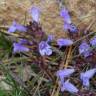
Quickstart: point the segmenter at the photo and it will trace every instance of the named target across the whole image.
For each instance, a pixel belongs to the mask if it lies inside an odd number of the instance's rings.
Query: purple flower
[[[93,76],[96,72],[96,68],[92,69],[91,69],[85,72],[80,74],[80,78],[82,81],[84,86],[89,87],[90,84],[89,81]]]
[[[57,40],[57,45],[58,43],[59,47],[65,46],[69,46],[73,44],[73,41],[69,39],[64,39],[62,38]]]
[[[15,28],[16,22],[14,21],[10,27],[9,26],[8,32],[12,33],[16,31],[16,26]]]
[[[70,28],[70,24],[68,23],[64,23],[64,29],[67,30]]]
[[[90,41],[90,43],[92,46],[96,46],[96,36],[94,36]]]
[[[20,39],[19,42],[19,44],[27,44],[32,45],[33,43],[32,42],[25,39]]]
[[[64,23],[64,28],[65,30],[69,30],[69,31],[74,33],[78,31],[77,27],[72,23],[70,24],[68,23]]]
[[[61,85],[64,81],[64,78],[67,77],[68,77],[76,70],[72,69],[65,69],[57,71],[56,75],[59,79],[60,78]]]
[[[60,16],[64,18],[64,28],[65,30],[69,30],[70,32],[74,32],[73,33],[78,31],[77,27],[71,22],[71,18],[67,9],[66,8],[62,8],[60,12]]]
[[[29,50],[30,49],[24,46],[19,43],[13,43],[13,51],[14,53],[19,52],[28,52]]]
[[[47,45],[49,44],[45,41],[41,41],[39,44],[39,51],[41,55],[41,56],[48,55],[48,56],[52,54],[52,50],[50,45]]]
[[[25,32],[27,31],[27,28],[24,26],[20,24],[16,23],[16,25],[15,26],[18,31]]]
[[[29,42],[25,39],[20,39],[19,44],[27,44]]]
[[[60,16],[64,18],[64,22],[69,23],[67,24],[71,24],[71,18],[67,9],[66,8],[62,8],[60,12]]]
[[[51,42],[54,38],[54,36],[52,35],[48,35],[48,37],[47,42]]]
[[[38,22],[39,22],[40,16],[40,9],[37,7],[32,7],[29,12],[30,12],[33,19],[33,21]]]
[[[16,30],[24,32],[28,31],[27,30],[25,26],[24,28],[24,26],[17,23],[15,22],[17,21],[13,21],[13,22],[9,29],[8,28],[8,32],[12,33],[16,31]]]
[[[91,55],[92,55],[90,48],[91,47],[87,44],[88,43],[84,41],[80,44],[79,49],[79,53],[83,55],[85,56],[83,57],[87,57]]]
[[[66,81],[65,81],[61,87],[61,91],[64,92],[62,91],[67,91],[71,93],[77,93],[79,91],[73,84],[69,82],[69,80],[68,80]]]

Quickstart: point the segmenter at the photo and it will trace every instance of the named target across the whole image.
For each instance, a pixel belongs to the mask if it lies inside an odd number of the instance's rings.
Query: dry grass
[[[27,12],[30,7],[35,5],[41,8],[42,9],[41,22],[46,33],[50,34],[54,34],[57,38],[62,37],[66,37],[66,35],[63,29],[63,22],[60,17],[59,14],[59,9],[60,11],[59,4],[55,1],[57,0],[14,0],[16,1],[12,0],[0,0],[1,1],[0,4],[0,25],[7,25],[11,24],[11,23],[14,19],[21,23],[22,23],[23,20],[24,22],[25,16],[26,11],[27,13],[27,17],[26,21],[32,20],[31,19],[28,13],[29,12]],[[84,1],[78,0],[64,0],[64,4],[66,5],[70,12],[72,17],[73,22],[78,25],[79,23],[79,27],[82,28],[84,27],[82,26],[88,26],[92,19],[93,21],[96,16],[96,4],[95,0],[82,0]],[[96,30],[96,28],[91,29],[94,30]]]

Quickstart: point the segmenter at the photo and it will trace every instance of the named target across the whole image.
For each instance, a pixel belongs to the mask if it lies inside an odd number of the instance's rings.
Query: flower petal
[[[32,45],[34,43],[31,41],[29,41],[25,39],[20,39],[19,44],[25,44]]]
[[[60,47],[65,46],[69,46],[73,44],[73,41],[69,39],[65,39],[61,38],[62,39],[58,39],[57,42],[57,43]]]
[[[84,57],[88,57],[88,56],[92,55],[91,52],[90,47],[87,43],[87,42],[84,41],[80,44],[79,49],[79,53],[84,55]]]
[[[27,31],[27,28],[24,26],[20,24],[16,23],[16,25],[15,26],[18,31],[25,32]]]
[[[60,16],[63,17],[65,22],[69,24],[71,24],[71,18],[67,9],[66,8],[62,8],[60,12]]]
[[[89,87],[90,83],[89,84],[89,79],[85,77],[82,77],[83,74],[81,74],[81,79],[83,83],[83,86]]]
[[[48,37],[47,42],[51,42],[54,38],[54,36],[52,35],[48,35]]]
[[[16,31],[16,26],[15,28],[16,23],[17,22],[13,21],[12,25],[9,27],[8,32],[12,33]]]
[[[92,69],[91,69],[85,72],[80,74],[80,78],[83,82],[83,85],[87,87],[89,87],[89,81],[93,76],[96,72],[96,68]]]
[[[48,49],[47,47],[46,51],[46,55],[50,56],[52,53],[52,49]]]
[[[41,41],[39,44],[39,51],[41,55],[41,56],[48,55],[48,56],[52,54],[52,50],[50,45],[45,41]]]
[[[35,22],[39,22],[39,21],[40,17],[39,19],[40,15],[40,9],[37,7],[32,7],[30,11],[32,17]]]
[[[72,23],[70,24],[65,22],[64,25],[64,30],[68,30],[73,33],[78,32],[78,30],[76,26]]]
[[[68,77],[69,76],[76,70],[73,69],[65,69],[57,71],[56,75],[57,73],[57,77],[58,76]]]
[[[94,36],[90,41],[90,43],[92,46],[96,46],[96,36]]]
[[[93,77],[93,76],[96,72],[96,68],[92,69],[91,69],[82,74],[84,76],[82,77],[87,77],[89,79]]]
[[[64,83],[64,78],[67,77],[68,77],[76,70],[72,69],[62,69],[64,70],[60,70],[56,72],[56,75],[59,79],[60,77],[60,79],[61,85],[63,81]]]
[[[27,44],[29,42],[25,39],[20,39],[19,44]]]
[[[46,50],[39,50],[41,56],[47,55],[46,54]]]
[[[77,32],[78,32],[78,30],[76,26],[72,23],[71,23],[69,27],[69,31],[74,33]]]
[[[41,41],[39,44],[39,50],[42,50],[47,48],[51,48],[50,44],[49,46],[48,43],[45,41]]]
[[[68,23],[64,23],[64,30],[66,30],[66,31],[70,28],[70,24]]]
[[[26,27],[20,24],[16,23],[16,21],[13,21],[13,22],[9,29],[8,28],[8,32],[10,32],[11,33],[16,31],[17,30],[22,32],[26,32],[27,31]]]
[[[77,93],[79,91],[73,84],[68,81],[70,80],[68,80],[64,82],[62,88],[61,86],[61,90],[62,92],[66,90],[67,91],[71,93]]]
[[[14,53],[19,52],[28,52],[29,50],[30,49],[18,43],[13,43],[13,51]]]

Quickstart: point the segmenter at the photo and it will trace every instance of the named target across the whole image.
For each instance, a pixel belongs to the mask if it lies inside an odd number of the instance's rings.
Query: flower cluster
[[[60,77],[60,81],[59,81],[62,93],[63,91],[67,91],[73,93],[77,93],[79,91],[73,84],[68,81],[70,80],[65,81],[65,77],[69,77],[71,74],[75,72],[75,70],[73,69],[65,69],[57,71],[56,75],[59,79]],[[83,83],[83,84],[85,87],[89,87],[89,80],[93,77],[96,72],[96,68],[92,69],[91,69],[87,71],[80,74],[80,78]]]
[[[45,42],[44,40],[39,42],[38,46],[39,52],[41,55],[41,56],[48,55],[48,56],[52,54],[52,49],[50,45],[49,44],[54,38],[54,36],[53,35],[49,35],[47,40]],[[8,28],[8,32],[10,32],[10,33],[18,31],[27,33],[28,31],[28,27],[18,24],[16,21],[13,21],[13,22],[9,29]],[[28,52],[29,50],[30,49],[23,45],[25,43],[20,43],[21,41],[18,42],[18,43],[14,42],[13,45],[13,51],[14,53],[19,52]],[[32,16],[33,22],[37,22],[37,25],[39,23],[40,19],[40,9],[36,7],[32,7],[29,12],[30,12],[31,16]],[[57,40],[57,45],[61,48],[63,46],[69,46],[73,44],[73,41],[68,38],[61,38]],[[61,15],[66,19],[64,20],[68,23],[71,23],[70,17],[66,9],[64,14],[64,11]],[[27,42],[29,41],[25,39],[23,40],[22,38],[23,42],[27,41]]]
[[[87,57],[91,55],[91,50],[89,49],[91,49],[89,45],[90,44],[86,44],[88,43],[84,41],[80,44],[79,49],[79,53],[84,55],[84,57]]]
[[[69,31],[74,33],[74,32],[78,32],[78,28],[72,23],[71,18],[67,9],[64,7],[61,9],[60,14],[61,17],[63,17],[64,20],[64,28],[65,30],[69,30]],[[95,36],[90,40],[90,45],[86,41],[81,42],[80,46],[79,46],[79,53],[82,54],[84,57],[87,57],[92,55],[92,50],[91,50],[91,47],[96,47],[96,36]],[[67,45],[71,45],[72,44],[72,41],[71,40],[63,40],[63,39],[60,39],[57,41],[57,44],[59,44],[61,47],[62,45],[66,45],[67,46]],[[66,42],[63,42],[63,41],[66,41]],[[63,43],[61,43],[62,41]],[[66,44],[66,43],[68,43]],[[91,45],[91,46],[90,46]]]
[[[24,45],[32,45],[32,42],[29,41],[30,41],[24,38],[19,40],[19,42],[15,42],[13,43],[13,53],[17,53],[17,52],[27,52],[30,51],[30,49]],[[12,25],[11,25],[8,30],[9,33],[12,33],[17,31],[24,32],[25,34],[27,34],[29,30],[30,26],[24,26],[24,25],[19,24],[16,21],[13,21]],[[40,10],[37,7],[32,7],[29,12],[30,12],[33,19],[33,23],[35,26],[34,27],[36,26],[37,23],[39,22]],[[37,22],[37,23],[34,22]],[[34,29],[34,28],[33,28]],[[31,30],[32,31],[32,30]],[[33,30],[34,31],[34,30]],[[40,32],[39,32],[40,33]],[[40,35],[40,34],[39,34]]]
[[[62,8],[60,12],[60,16],[63,17],[64,21],[64,29],[67,30],[68,30],[73,33],[78,32],[78,30],[76,26],[72,23],[71,18],[67,9],[65,8],[66,7]]]
[[[90,42],[91,46],[96,47],[96,36],[92,37],[94,38],[91,38]]]
[[[54,39],[54,35],[48,35],[48,37],[44,34],[43,33],[42,29],[40,25],[40,16],[41,10],[37,7],[32,7],[29,12],[31,14],[32,18],[32,22],[30,22],[30,25],[26,25],[26,26],[19,24],[15,21],[14,20],[8,31],[8,32],[12,33],[14,32],[18,32],[18,31],[22,33],[22,32],[29,38],[23,38],[21,39],[19,38],[18,42],[13,42],[13,53],[22,52],[28,52],[32,49],[30,49],[35,44],[36,53],[38,50],[38,53],[42,56],[49,56],[53,54],[53,49],[52,45],[53,43],[51,42],[55,41],[55,44],[60,48],[64,46],[70,46],[74,44],[74,41],[69,38],[64,38]],[[78,90],[77,87],[68,80],[66,80],[66,76],[67,78],[70,77],[75,71],[75,69],[64,69],[57,71],[56,76],[61,80],[59,80],[61,91],[67,91],[73,93],[77,93],[79,92],[79,88]],[[74,33],[78,32],[78,28],[72,23],[71,18],[67,9],[65,8],[66,7],[62,8],[60,12],[60,16],[63,17],[64,23],[64,29],[72,33]],[[79,48],[79,53],[83,55],[85,57],[87,57],[93,54],[92,53],[91,47],[96,47],[96,36],[92,37],[89,42],[88,44],[86,41],[81,42]],[[96,68],[94,68],[80,74],[80,79],[85,87],[89,87],[90,85],[90,80],[96,72]],[[39,40],[35,39],[38,38]],[[38,35],[38,36],[36,35],[37,33]],[[42,36],[44,35],[45,37]],[[39,37],[40,35],[40,39]],[[30,41],[29,39],[30,37]],[[30,45],[31,47],[29,47]],[[26,46],[27,45],[29,46]]]
[[[65,30],[69,30],[69,31],[74,33],[74,32],[78,32],[78,30],[77,27],[72,23],[71,18],[68,11],[65,7],[61,9],[60,14],[61,17],[63,17],[64,20],[64,28]],[[95,36],[90,40],[90,45],[86,41],[84,41],[80,44],[80,46],[79,46],[79,53],[82,54],[84,57],[87,57],[89,56],[92,55],[92,50],[91,50],[91,47],[96,47],[96,36]],[[59,44],[59,42],[65,41],[61,39],[58,41],[58,44]],[[67,40],[67,43],[69,40]],[[63,46],[60,44],[61,46]],[[69,42],[72,43],[72,42]],[[68,44],[69,44],[69,43]],[[90,46],[91,45],[91,46]]]
[[[13,45],[13,53],[20,52],[28,52],[29,50],[30,49],[26,47],[22,44],[24,44],[29,41],[25,40],[26,39],[21,39],[18,43],[14,42]],[[18,31],[22,32],[26,32],[27,30],[28,29],[24,26],[19,24],[15,21],[13,21],[13,22],[9,29],[8,30],[9,33],[12,33]]]
[[[94,47],[92,48],[96,47],[96,36],[95,36],[91,38],[89,44],[90,42],[90,45],[85,41],[82,42],[79,47],[79,53],[83,55],[85,57],[91,56],[92,54],[92,49],[91,51],[92,47]]]

